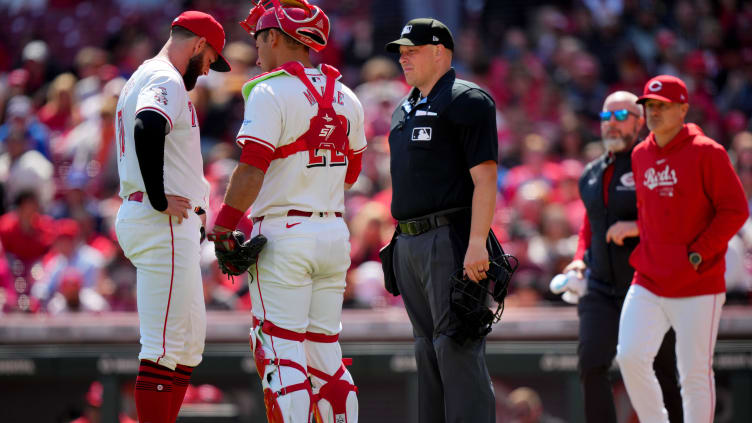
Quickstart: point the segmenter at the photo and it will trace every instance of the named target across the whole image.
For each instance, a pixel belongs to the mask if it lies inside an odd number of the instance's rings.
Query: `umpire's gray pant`
[[[418,375],[419,419],[420,423],[495,422],[495,400],[492,385],[485,360],[485,339],[458,344],[449,336],[459,325],[450,308],[450,275],[462,265],[456,261],[448,225],[415,236],[399,234],[394,252],[394,268],[398,286],[413,327]]]

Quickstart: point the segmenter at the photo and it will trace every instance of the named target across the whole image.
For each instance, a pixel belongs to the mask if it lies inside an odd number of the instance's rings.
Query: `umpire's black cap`
[[[442,44],[450,50],[454,50],[454,43],[452,35],[448,27],[438,20],[430,18],[418,18],[409,21],[402,30],[400,38],[387,44],[386,50],[394,53],[399,52],[399,46],[416,46],[430,44],[436,45]]]

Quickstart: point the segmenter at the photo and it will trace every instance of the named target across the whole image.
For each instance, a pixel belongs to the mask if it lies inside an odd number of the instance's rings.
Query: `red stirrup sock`
[[[185,366],[185,365],[178,364],[173,374],[173,389],[171,401],[170,411],[168,423],[174,423],[176,420],[184,398],[185,394],[190,382],[191,375],[194,369],[194,367]]]
[[[168,368],[147,360],[141,360],[134,393],[139,423],[168,423],[168,417],[170,412],[173,387],[173,371]]]

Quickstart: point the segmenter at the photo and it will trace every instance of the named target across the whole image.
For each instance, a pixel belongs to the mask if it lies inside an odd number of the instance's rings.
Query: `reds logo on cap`
[[[637,103],[641,104],[650,99],[672,103],[686,103],[689,97],[685,83],[680,79],[674,76],[668,75],[660,75],[651,79],[645,84],[642,96],[638,99]]]
[[[663,85],[660,81],[656,80],[655,80],[651,82],[648,87],[649,91],[653,92],[657,92],[661,90],[663,86]]]

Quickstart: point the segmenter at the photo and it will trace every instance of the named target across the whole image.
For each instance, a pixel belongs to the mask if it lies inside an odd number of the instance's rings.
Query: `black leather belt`
[[[399,232],[402,234],[411,235],[419,235],[427,232],[433,229],[450,224],[449,214],[432,215],[425,217],[408,220],[400,221],[398,223]]]

